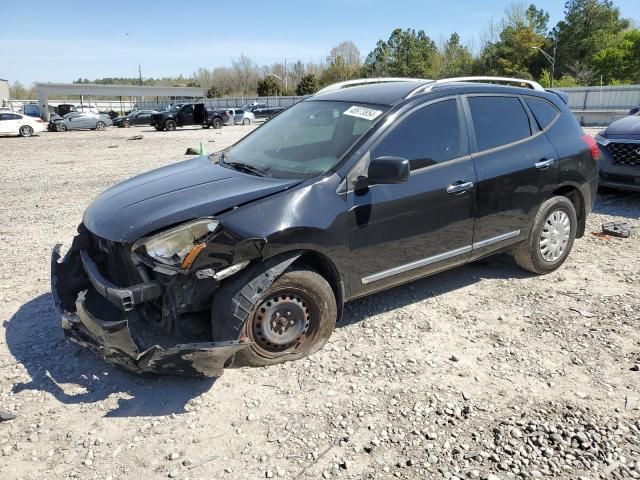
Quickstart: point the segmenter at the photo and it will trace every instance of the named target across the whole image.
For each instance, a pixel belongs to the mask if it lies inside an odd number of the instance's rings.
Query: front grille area
[[[90,243],[89,254],[93,260],[98,266],[104,276],[117,286],[124,287],[136,284],[143,281],[131,257],[129,246],[121,243],[111,241],[101,238],[89,233]]]
[[[623,166],[631,166],[640,168],[640,143],[623,143],[611,142],[606,147],[612,156],[613,160],[613,164]]]

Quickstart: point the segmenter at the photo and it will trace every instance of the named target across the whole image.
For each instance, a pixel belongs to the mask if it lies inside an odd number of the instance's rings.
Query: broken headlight
[[[151,237],[144,238],[133,244],[133,250],[138,253],[142,252],[154,261],[165,265],[186,269],[191,265],[199,253],[206,246],[205,241],[219,227],[219,221],[212,219],[201,219],[171,229]]]

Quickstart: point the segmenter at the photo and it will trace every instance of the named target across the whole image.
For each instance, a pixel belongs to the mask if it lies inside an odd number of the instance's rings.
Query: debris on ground
[[[185,155],[199,155],[199,152],[195,149],[190,147],[186,149]]]
[[[141,140],[143,139],[143,135],[133,135],[135,136],[128,137],[127,140],[130,141],[137,140]]]
[[[13,420],[16,418],[16,415],[10,413],[5,411],[0,410],[0,422],[5,422]]]
[[[612,236],[622,238],[627,238],[631,236],[635,232],[635,228],[630,223],[624,222],[609,222],[602,225],[602,233]]]

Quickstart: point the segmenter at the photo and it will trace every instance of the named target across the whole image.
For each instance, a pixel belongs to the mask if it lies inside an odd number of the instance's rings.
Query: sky
[[[141,64],[143,77],[188,76],[198,68],[228,65],[243,53],[261,65],[287,61],[319,62],[332,47],[344,40],[352,40],[359,48],[363,57],[374,48],[379,39],[387,39],[395,27],[422,29],[438,43],[456,31],[464,42],[477,49],[479,37],[491,20],[498,21],[511,0],[265,0],[223,1],[108,0],[104,2],[31,0],[27,3],[10,0],[0,4],[0,77],[28,85],[34,82],[70,82],[78,78],[136,77]],[[562,19],[564,0],[536,0],[535,4],[551,13],[550,26]],[[640,24],[640,0],[614,0],[623,15]]]

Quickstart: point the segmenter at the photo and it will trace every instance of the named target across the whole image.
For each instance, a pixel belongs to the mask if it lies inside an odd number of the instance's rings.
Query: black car
[[[192,125],[200,125],[206,128],[212,127],[217,129],[221,128],[228,119],[224,111],[218,110],[211,111],[207,109],[205,105],[201,103],[189,103],[187,104],[176,104],[166,111],[157,113],[152,115],[150,125],[154,127],[159,131],[163,130],[172,131],[178,127],[182,127]]]
[[[609,188],[640,192],[640,115],[631,115],[614,122],[596,136],[596,140],[600,148],[601,153],[600,170],[600,185]]]
[[[152,117],[152,115],[159,113],[158,111],[154,110],[139,110],[128,113],[128,115],[120,117],[113,118],[113,125],[119,127],[123,128],[127,128],[133,125],[150,125]]]
[[[285,109],[284,107],[279,107],[269,106],[265,103],[259,102],[255,102],[244,105],[241,110],[253,113],[256,119],[269,119],[272,117],[277,115]]]
[[[222,152],[175,164],[134,177],[105,191],[87,208],[73,243],[61,262],[58,245],[52,255],[52,290],[66,336],[133,372],[217,376],[230,365],[264,366],[308,356],[323,347],[341,316],[345,302],[500,252],[511,252],[520,266],[539,275],[552,272],[565,262],[575,239],[584,235],[586,219],[594,203],[598,181],[596,143],[584,133],[560,96],[533,84],[534,89],[483,84],[418,81],[388,82],[327,91],[294,105]],[[159,328],[172,333],[168,342],[152,342]]]

